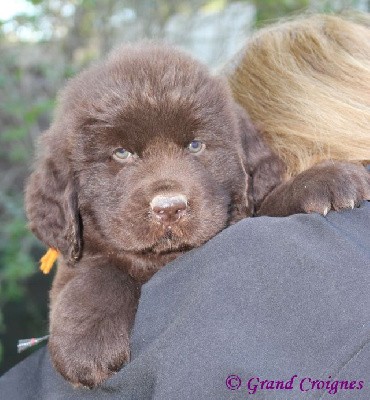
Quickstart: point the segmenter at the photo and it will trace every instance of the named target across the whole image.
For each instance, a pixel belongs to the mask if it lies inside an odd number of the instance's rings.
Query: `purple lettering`
[[[343,389],[347,390],[348,388],[348,381],[341,381],[340,384],[340,388]]]
[[[271,390],[271,389],[275,389],[274,382],[275,381],[268,381],[266,387],[266,389]]]
[[[316,386],[319,381],[317,380],[313,380],[315,381],[311,381],[311,387],[312,389],[316,389]]]
[[[295,379],[295,378],[299,377],[297,375],[293,375],[290,380],[286,382],[285,387],[285,389],[290,390],[294,389],[293,388],[293,383]]]
[[[330,389],[328,391],[329,394],[336,394],[338,390],[339,381],[333,381],[330,386]]]
[[[264,380],[260,382],[260,387],[262,390],[266,388],[264,387],[265,385],[268,381],[269,380]]]
[[[326,389],[330,389],[331,385],[330,385],[332,377],[330,376],[327,378],[330,380],[326,381]]]
[[[276,381],[276,389],[284,389],[284,381]]]
[[[320,390],[324,388],[325,384],[325,382],[323,381],[317,381],[317,389]]]
[[[310,390],[309,388],[307,389],[304,388],[304,384],[307,379],[307,382],[311,382],[311,378],[305,377],[307,378],[303,378],[300,382],[300,389],[302,392],[306,392]]]
[[[352,390],[356,388],[356,385],[357,381],[351,381],[350,384],[349,389]]]
[[[255,394],[257,390],[258,386],[259,381],[260,382],[258,377],[253,377],[251,378],[250,378],[247,384],[249,390],[249,394]],[[257,381],[257,383],[254,383],[254,381]]]

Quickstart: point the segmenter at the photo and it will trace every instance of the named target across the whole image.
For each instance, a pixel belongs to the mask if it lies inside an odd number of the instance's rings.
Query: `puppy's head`
[[[99,252],[109,255],[126,253],[146,255],[176,253],[202,244],[228,225],[248,214],[246,162],[244,137],[251,126],[239,122],[245,117],[235,104],[225,83],[221,78],[211,76],[205,67],[181,52],[169,47],[150,44],[126,46],[113,53],[106,62],[94,66],[71,81],[61,96],[56,118],[51,128],[41,139],[40,156],[27,188],[26,195],[27,212],[32,230],[49,246],[58,248],[69,263],[82,256],[82,237],[84,245],[84,254]]]

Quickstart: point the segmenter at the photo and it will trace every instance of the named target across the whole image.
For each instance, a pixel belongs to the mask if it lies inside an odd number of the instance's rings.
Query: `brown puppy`
[[[56,276],[51,293],[49,350],[55,367],[70,382],[91,387],[98,385],[130,359],[129,336],[133,323],[142,284],[164,265],[185,251],[201,245],[227,226],[257,211],[268,194],[281,183],[285,167],[258,136],[240,107],[235,104],[227,85],[221,78],[211,76],[206,68],[188,56],[172,48],[150,44],[126,46],[113,53],[105,62],[94,66],[71,81],[61,96],[58,112],[50,130],[42,135],[39,159],[26,189],[26,207],[31,229],[48,246],[58,249],[61,255]],[[348,190],[340,190],[338,194],[356,202],[360,199],[365,182],[361,171],[351,170],[352,181],[348,183]],[[296,211],[307,198],[305,191],[304,198],[297,196],[293,209],[286,210],[282,204],[281,215]],[[333,171],[329,168],[327,175],[320,170],[320,178],[330,183]],[[274,214],[279,215],[279,197],[272,206]],[[316,179],[314,174],[303,178],[303,184]],[[342,169],[337,166],[334,174]]]

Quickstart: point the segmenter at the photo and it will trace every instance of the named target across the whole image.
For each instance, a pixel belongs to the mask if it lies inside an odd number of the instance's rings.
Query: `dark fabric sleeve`
[[[358,209],[340,212],[331,212],[325,217],[318,215],[297,215],[285,218],[271,218],[265,217],[246,219],[227,229],[203,246],[184,255],[158,272],[143,288],[132,340],[132,361],[97,390],[74,389],[53,371],[47,351],[43,348],[11,370],[0,379],[0,399],[24,399],[141,399],[173,400],[181,399],[370,399],[370,203],[366,203]],[[277,390],[276,381],[284,381]],[[268,382],[260,389],[263,379]]]

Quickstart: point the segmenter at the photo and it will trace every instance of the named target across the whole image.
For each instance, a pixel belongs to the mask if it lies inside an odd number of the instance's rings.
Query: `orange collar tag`
[[[41,266],[40,264],[40,269],[44,274],[48,274],[52,268],[55,262],[59,255],[59,253],[56,249],[50,248],[49,248],[47,252],[45,254],[40,260]]]

